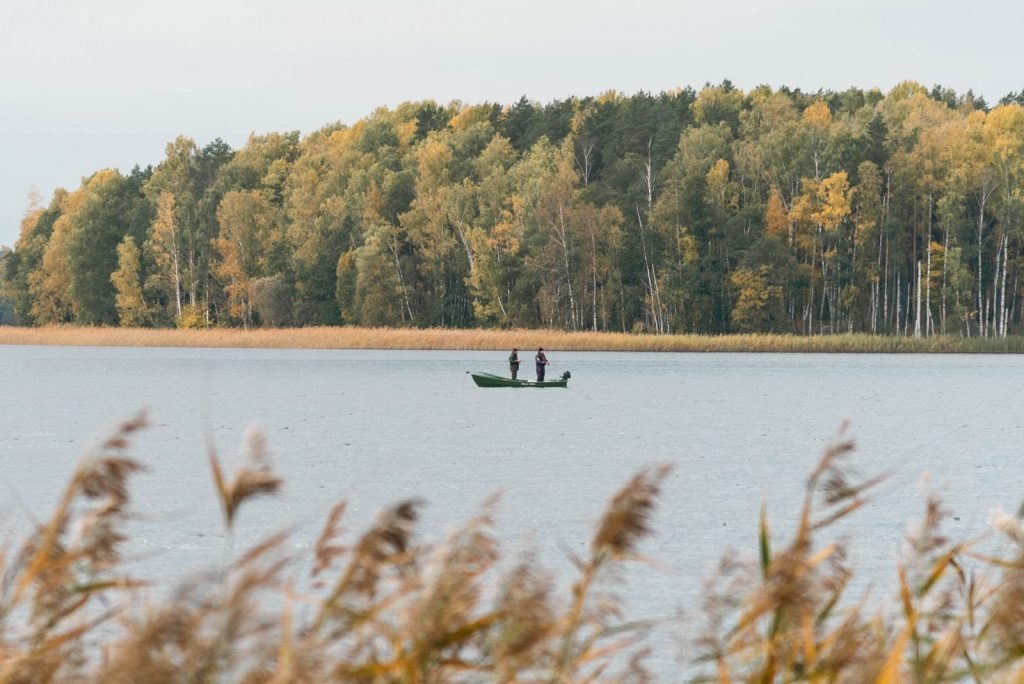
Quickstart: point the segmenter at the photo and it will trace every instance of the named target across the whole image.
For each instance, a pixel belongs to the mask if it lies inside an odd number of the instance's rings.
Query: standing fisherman
[[[540,347],[535,357],[537,382],[543,382],[545,375],[545,366],[549,364],[542,347]]]
[[[509,365],[512,379],[516,379],[520,363],[517,348],[513,348],[513,349],[509,357]]]

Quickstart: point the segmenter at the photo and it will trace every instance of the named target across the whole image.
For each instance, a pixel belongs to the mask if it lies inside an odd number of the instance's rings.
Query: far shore
[[[573,351],[854,353],[1019,353],[1024,351],[1024,337],[1014,336],[1003,339],[972,339],[944,336],[925,338],[855,334],[818,335],[810,336],[755,334],[745,335],[645,335],[598,332],[569,332],[557,330],[512,330],[319,327],[276,329],[159,329],[68,326],[38,327],[0,326],[0,345],[145,347],[437,350],[509,350],[514,347],[527,350],[543,347],[549,350]]]

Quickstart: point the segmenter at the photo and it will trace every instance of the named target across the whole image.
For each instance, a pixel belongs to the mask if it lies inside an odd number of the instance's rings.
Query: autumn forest
[[[73,188],[30,202],[15,246],[0,253],[0,314],[4,323],[23,325],[75,324],[137,327],[270,327],[324,325],[471,328],[545,328],[644,333],[866,333],[908,336],[1004,337],[1019,330],[1024,314],[1024,94],[1010,94],[995,107],[972,95],[906,82],[886,93],[856,89],[812,93],[763,87],[745,93],[726,82],[653,95],[613,93],[541,104],[522,99],[513,105],[415,102],[378,110],[352,125],[331,124],[302,138],[297,131],[254,135],[237,151],[218,139],[203,146],[183,135],[170,143],[156,167],[97,171]]]

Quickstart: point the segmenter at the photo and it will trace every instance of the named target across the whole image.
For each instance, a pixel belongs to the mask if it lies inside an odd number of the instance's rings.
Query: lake
[[[285,527],[295,528],[294,547],[309,548],[331,503],[348,500],[347,529],[364,530],[381,507],[415,496],[426,501],[421,531],[432,540],[475,514],[491,494],[502,493],[495,514],[505,553],[535,547],[545,565],[567,570],[567,553],[585,552],[593,526],[611,495],[641,468],[664,462],[674,464],[653,519],[654,534],[643,550],[657,563],[634,569],[626,578],[633,618],[694,611],[703,580],[726,549],[756,552],[759,508],[764,500],[775,537],[788,539],[803,493],[805,479],[844,420],[858,447],[853,459],[864,477],[891,472],[870,503],[841,529],[852,536],[852,560],[861,583],[892,595],[902,535],[922,515],[927,491],[938,491],[954,514],[946,531],[956,539],[982,533],[993,508],[1016,511],[1024,496],[1024,424],[1019,403],[1024,356],[984,355],[569,353],[549,350],[548,378],[572,371],[568,389],[526,390],[476,388],[466,371],[507,372],[506,352],[96,348],[0,346],[0,365],[6,397],[0,419],[3,533],[10,538],[49,514],[78,459],[119,422],[145,408],[152,425],[135,439],[132,453],[149,467],[131,490],[140,520],[134,524],[131,551],[140,574],[172,581],[221,561],[225,540],[206,457],[211,444],[231,471],[244,433],[253,424],[266,434],[273,467],[286,480],[282,495],[243,506],[237,522],[237,548]],[[531,354],[524,353],[520,377],[532,377]],[[665,672],[672,658],[658,654]]]

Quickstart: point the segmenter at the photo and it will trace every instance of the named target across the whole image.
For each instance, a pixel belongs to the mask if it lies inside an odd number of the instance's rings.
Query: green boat
[[[567,387],[568,380],[571,376],[568,371],[564,372],[560,378],[555,380],[548,380],[540,382],[520,379],[513,379],[489,373],[479,372],[468,372],[472,377],[476,385],[480,387],[501,387],[528,388]]]

